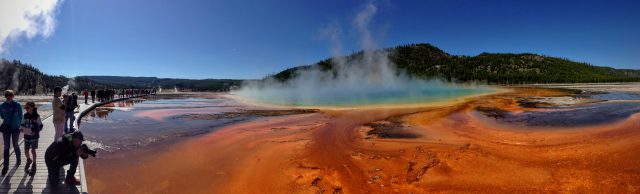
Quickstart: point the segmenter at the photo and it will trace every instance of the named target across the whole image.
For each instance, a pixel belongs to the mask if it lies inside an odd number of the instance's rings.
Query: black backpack
[[[73,96],[73,95],[68,98],[69,102],[67,103],[68,107],[67,105],[67,110],[74,110],[77,106],[77,96]]]

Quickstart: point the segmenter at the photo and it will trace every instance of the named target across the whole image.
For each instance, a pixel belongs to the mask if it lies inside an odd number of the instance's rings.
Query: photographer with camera
[[[62,139],[51,144],[47,149],[45,153],[45,161],[47,166],[49,178],[49,182],[53,187],[57,186],[60,182],[59,172],[60,168],[66,165],[71,165],[66,175],[65,183],[71,185],[80,185],[81,183],[75,176],[79,160],[79,158],[86,159],[90,155],[95,157],[96,151],[90,149],[83,143],[84,139],[83,134],[79,131],[63,135]]]

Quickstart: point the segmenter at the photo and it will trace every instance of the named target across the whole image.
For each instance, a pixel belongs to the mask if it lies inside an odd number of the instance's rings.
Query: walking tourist
[[[36,172],[36,150],[38,147],[39,134],[43,127],[42,121],[37,111],[37,108],[34,102],[27,102],[25,106],[26,113],[24,114],[20,130],[24,135],[24,149],[27,160],[25,167],[25,173],[29,174],[30,176],[34,176]]]
[[[10,153],[9,152],[9,148],[12,144],[16,157],[16,166],[19,166],[21,162],[21,154],[18,143],[20,125],[22,121],[22,106],[14,100],[15,93],[11,90],[6,90],[4,94],[6,101],[0,105],[0,116],[3,120],[0,129],[3,135],[4,150],[4,161],[2,171],[2,176],[6,175],[8,171]]]

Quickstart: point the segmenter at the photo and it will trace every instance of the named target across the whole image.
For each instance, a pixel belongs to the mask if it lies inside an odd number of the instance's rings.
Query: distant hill
[[[172,89],[176,87],[180,89],[186,89],[196,91],[227,91],[232,87],[238,87],[242,84],[243,80],[229,79],[179,79],[167,78],[145,77],[135,77],[113,76],[79,76],[74,79],[76,85],[75,88],[81,89],[99,87],[124,88],[154,88],[161,87],[165,89]]]
[[[178,79],[147,77],[100,76],[79,76],[74,78],[70,78],[63,76],[57,76],[47,75],[29,64],[23,63],[17,60],[10,61],[2,59],[0,62],[0,90],[12,89],[21,95],[30,95],[51,93],[56,86],[63,87],[69,85],[70,90],[78,90],[98,88],[156,88],[161,87],[165,89],[172,89],[176,87],[182,90],[203,91],[227,91],[231,88],[240,86],[243,80],[223,79],[203,79],[199,80],[191,79]]]
[[[634,70],[616,69],[608,67],[602,67],[555,57],[550,57],[527,53],[518,54],[502,53],[485,53],[475,56],[463,56],[451,55],[430,44],[413,44],[378,50],[388,52],[390,60],[396,65],[397,69],[405,72],[411,76],[423,78],[440,78],[448,81],[465,82],[473,81],[486,82],[492,84],[515,84],[538,83],[574,83],[597,82],[625,82],[640,81],[640,70]],[[317,67],[325,71],[335,71],[334,64],[331,59],[325,59],[315,64],[290,68],[269,77],[284,81],[296,76],[295,71]],[[347,61],[359,60],[363,55],[363,51],[341,58]]]
[[[5,90],[10,89],[22,94],[33,95],[51,92],[54,87],[67,85],[68,78],[61,76],[53,76],[42,73],[36,68],[28,64],[24,64],[20,61],[16,60],[10,61],[2,59],[0,62],[0,90],[4,91]]]

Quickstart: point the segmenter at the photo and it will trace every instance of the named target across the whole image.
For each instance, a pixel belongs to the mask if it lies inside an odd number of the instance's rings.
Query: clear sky
[[[4,42],[2,58],[17,59],[34,65],[46,73],[66,76],[95,75],[151,76],[177,78],[258,78],[294,66],[313,63],[331,56],[332,43],[321,33],[329,27],[339,29],[343,55],[359,50],[359,36],[352,26],[354,16],[370,1],[334,0],[311,1],[303,0],[228,0],[179,0],[66,0],[57,4],[51,15],[56,27],[45,35],[15,36]],[[605,66],[640,69],[640,0],[622,1],[542,1],[508,0],[500,1],[418,0],[386,1],[374,1],[377,11],[369,27],[379,48],[412,43],[430,43],[452,54],[476,55],[482,52],[528,52],[560,57]],[[18,1],[0,0],[4,6]]]

